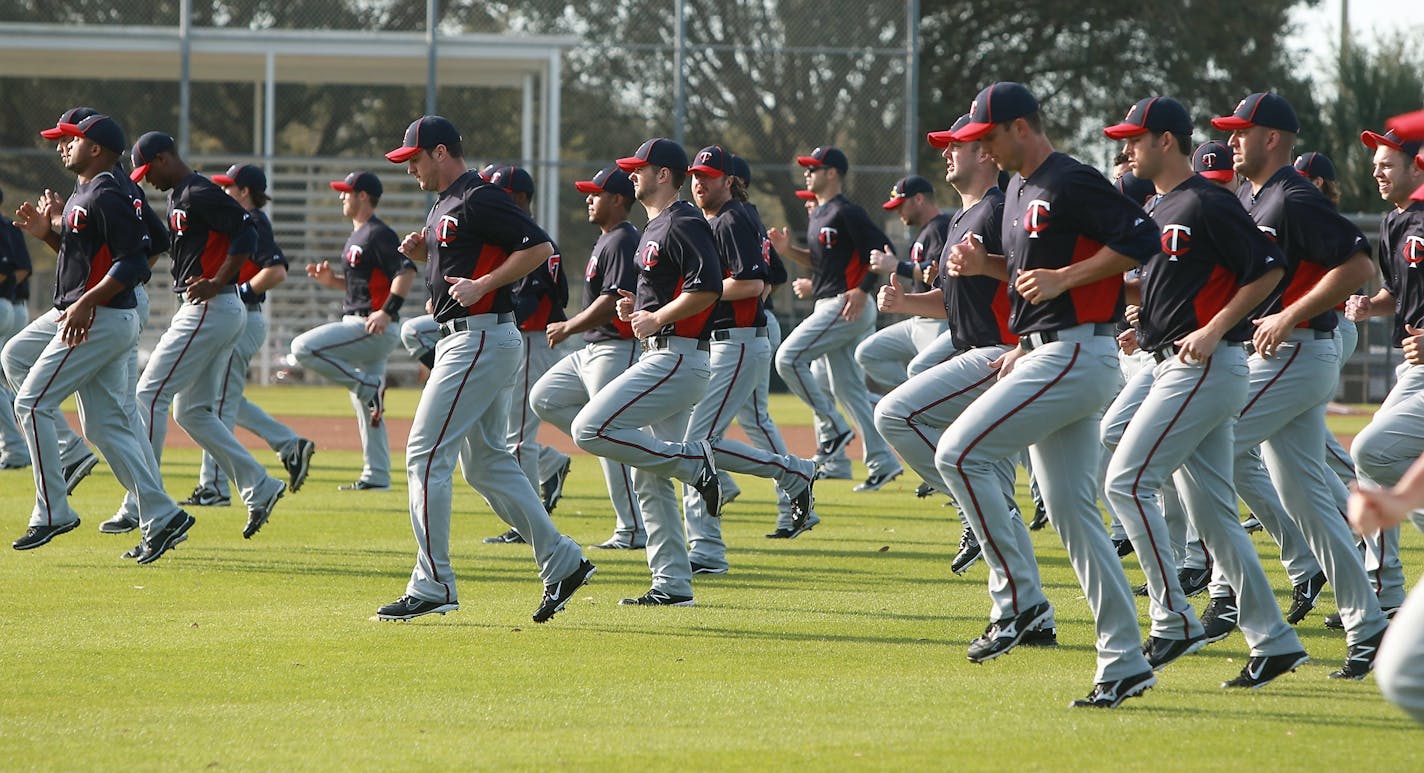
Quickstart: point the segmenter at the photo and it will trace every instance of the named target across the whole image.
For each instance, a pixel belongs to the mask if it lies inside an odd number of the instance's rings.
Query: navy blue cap
[[[267,185],[266,175],[260,167],[247,164],[234,164],[223,174],[212,175],[212,180],[220,186],[234,186],[260,192],[265,192]]]
[[[364,191],[374,198],[379,198],[383,193],[383,185],[375,173],[363,171],[355,171],[348,174],[343,180],[330,182],[330,187],[339,192],[352,193]]]
[[[970,115],[966,113],[958,118],[947,130],[935,132],[931,132],[927,134],[927,140],[930,145],[937,148],[945,148],[952,142],[956,142],[955,133],[964,129],[971,121]]]
[[[1262,126],[1298,134],[1300,127],[1299,120],[1293,108],[1286,99],[1275,93],[1265,92],[1251,94],[1240,102],[1231,116],[1213,118],[1211,122],[1214,127],[1223,131],[1231,131],[1250,128],[1254,126]]]
[[[1330,158],[1323,153],[1315,152],[1307,152],[1299,156],[1294,163],[1294,168],[1301,174],[1309,179],[1320,178],[1332,181],[1336,179],[1337,173],[1334,165]]]
[[[795,159],[799,165],[810,168],[829,167],[837,169],[840,174],[844,175],[848,170],[848,160],[846,156],[839,148],[832,146],[822,146],[816,148],[807,156],[799,156]]]
[[[1193,155],[1193,170],[1207,179],[1222,182],[1227,182],[1235,179],[1236,174],[1233,165],[1233,152],[1227,144],[1219,140],[1212,140],[1203,143],[1197,147]]]
[[[131,179],[136,182],[143,180],[147,173],[151,162],[159,154],[165,152],[172,152],[176,150],[176,143],[173,137],[163,132],[151,131],[139,137],[131,151],[131,158],[134,168],[130,174]]]
[[[607,192],[624,196],[630,200],[635,197],[634,187],[627,175],[615,166],[601,169],[591,180],[574,182],[576,189],[587,194]]]
[[[1152,132],[1169,132],[1175,134],[1190,136],[1193,129],[1191,117],[1184,106],[1172,98],[1159,96],[1146,98],[1135,103],[1123,121],[1117,124],[1104,128],[1104,133],[1110,138],[1120,140]]]
[[[405,132],[402,146],[385,154],[387,159],[394,163],[404,163],[414,156],[421,150],[430,150],[442,144],[447,146],[461,142],[462,138],[459,132],[449,120],[441,116],[429,115],[420,118],[410,124]]]
[[[902,178],[891,189],[889,199],[881,205],[884,210],[896,209],[903,204],[906,199],[920,193],[933,194],[934,190],[932,183],[925,178],[917,175],[913,175]]]
[[[713,145],[704,148],[697,153],[688,169],[689,173],[696,173],[711,177],[721,177],[733,172],[732,155],[719,146]]]
[[[1373,151],[1381,146],[1388,147],[1402,152],[1409,156],[1415,156],[1424,144],[1420,139],[1405,139],[1392,127],[1382,134],[1367,130],[1361,133],[1361,142]]]
[[[518,192],[532,196],[534,192],[534,184],[530,173],[521,167],[510,165],[490,165],[480,172],[480,176],[488,182],[501,187],[510,192]]]
[[[1114,187],[1127,198],[1140,206],[1157,193],[1155,185],[1150,181],[1139,178],[1131,172],[1126,172],[1114,182]]]
[[[79,106],[65,111],[57,121],[55,127],[40,131],[41,136],[48,140],[58,140],[65,135],[59,126],[65,124],[75,124],[87,117],[98,114],[100,112],[90,107]]]
[[[734,154],[731,157],[731,174],[739,178],[747,185],[751,185],[751,169],[749,163],[743,158]]]
[[[680,144],[665,138],[653,138],[644,142],[632,156],[617,159],[616,165],[625,172],[631,172],[645,165],[682,170],[687,170],[688,161],[685,151]]]
[[[972,103],[969,113],[970,121],[953,135],[956,142],[971,142],[980,139],[996,125],[1006,123],[1038,112],[1039,106],[1036,99],[1023,84],[1012,82],[999,82],[990,85],[981,91]]]
[[[106,115],[94,113],[74,123],[62,122],[55,127],[61,136],[83,137],[106,149],[121,155],[128,146],[122,129],[115,120]]]

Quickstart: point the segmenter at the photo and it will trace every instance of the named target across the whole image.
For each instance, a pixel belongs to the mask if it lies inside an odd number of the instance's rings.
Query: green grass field
[[[283,501],[258,537],[243,541],[241,507],[201,510],[189,540],[151,566],[138,567],[117,557],[137,539],[96,532],[120,500],[120,489],[102,465],[73,497],[84,525],[43,548],[1,558],[4,689],[0,691],[0,739],[5,769],[664,769],[1081,769],[1180,770],[1368,767],[1373,770],[1419,769],[1422,732],[1382,699],[1372,681],[1340,683],[1325,678],[1345,657],[1344,635],[1324,629],[1320,619],[1334,608],[1329,589],[1299,630],[1315,661],[1259,692],[1225,692],[1217,686],[1242,668],[1246,652],[1240,633],[1164,670],[1158,687],[1114,712],[1070,711],[1066,704],[1089,691],[1094,661],[1091,620],[1054,531],[1035,533],[1047,593],[1057,608],[1060,648],[1019,650],[980,667],[965,660],[965,646],[986,624],[983,563],[957,578],[948,571],[959,526],[938,500],[916,500],[908,475],[877,494],[852,494],[850,481],[829,481],[817,487],[822,526],[794,541],[767,541],[775,513],[770,483],[746,479],[726,518],[732,573],[697,581],[697,608],[620,608],[618,599],[645,591],[649,581],[643,552],[591,553],[599,575],[546,626],[529,621],[542,592],[528,547],[481,544],[505,528],[472,492],[457,488],[453,543],[462,609],[404,624],[374,622],[374,609],[402,594],[415,555],[402,486],[389,493],[338,493],[360,464],[357,453],[321,451],[306,487]],[[579,456],[555,521],[583,545],[608,537],[613,522],[595,463]],[[269,409],[350,419],[346,401],[330,389],[255,391]],[[12,538],[21,535],[33,492],[28,471],[0,473],[0,500]],[[186,495],[195,477],[196,452],[178,450],[164,456],[169,492]],[[1411,530],[1404,536],[1404,562],[1412,579],[1424,564],[1424,537]],[[1290,595],[1272,543],[1256,535],[1283,604]],[[781,400],[774,410],[790,424],[804,423],[805,411]],[[415,394],[392,394],[391,412],[409,415]],[[1129,579],[1141,582],[1136,560],[1128,559]]]

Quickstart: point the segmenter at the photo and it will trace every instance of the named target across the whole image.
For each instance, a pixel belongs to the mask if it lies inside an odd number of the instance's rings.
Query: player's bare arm
[[[1139,265],[1137,261],[1109,247],[1104,246],[1090,258],[1058,269],[1034,269],[1021,272],[1015,282],[1015,290],[1031,303],[1039,304],[1056,298],[1069,290],[1124,273]]]
[[[640,339],[648,337],[664,327],[701,312],[716,303],[721,296],[715,291],[682,292],[669,303],[655,311],[632,311],[626,319],[632,327],[634,335]]]
[[[946,266],[948,276],[972,276],[981,275],[988,276],[1007,282],[1009,278],[1006,261],[1003,255],[992,255],[987,252],[982,244],[971,236],[951,247]]]
[[[399,251],[411,260],[423,262],[427,260],[428,251],[425,242],[424,230],[412,232],[406,235],[399,246]]]
[[[1176,342],[1179,348],[1178,359],[1184,363],[1203,361],[1211,357],[1222,337],[1264,301],[1278,285],[1284,273],[1283,268],[1275,268],[1253,281],[1239,288],[1232,298],[1206,325]]]
[[[762,280],[753,280],[726,278],[723,281],[721,300],[728,302],[756,297],[762,294],[766,283]]]
[[[768,228],[768,238],[779,254],[804,268],[809,269],[813,268],[811,261],[810,250],[796,246],[791,243],[789,232],[786,227],[776,228]]]
[[[941,319],[947,318],[942,291],[937,289],[921,293],[907,293],[893,280],[882,286],[878,294],[877,307],[881,312]]]
[[[212,298],[237,275],[241,267],[251,256],[247,253],[229,254],[212,277],[192,277],[188,279],[185,297],[189,302],[202,302]]]
[[[14,223],[27,233],[42,241],[53,251],[57,253],[60,247],[60,240],[59,235],[52,227],[49,216],[41,211],[39,207],[28,201],[24,201],[15,212]]]
[[[445,276],[445,280],[451,284],[448,294],[463,306],[471,306],[488,293],[510,284],[544,264],[553,254],[552,244],[548,242],[543,243],[511,253],[506,260],[490,272],[475,279]]]
[[[287,268],[282,265],[274,265],[262,269],[256,274],[247,283],[252,291],[256,293],[264,293],[275,288],[287,278]]]
[[[1266,357],[1272,356],[1294,328],[1301,323],[1332,308],[1346,299],[1353,290],[1368,281],[1374,275],[1375,265],[1367,253],[1359,250],[1346,261],[1328,271],[1311,290],[1281,311],[1255,321],[1256,329],[1252,339],[1257,352]]]
[[[1360,295],[1352,295],[1346,302],[1345,317],[1352,322],[1363,322],[1375,317],[1383,317],[1393,315],[1395,307],[1395,299],[1392,293],[1386,288],[1382,288],[1372,296]]]
[[[332,289],[343,289],[345,285],[344,277],[336,275],[328,261],[324,260],[316,264],[307,264],[305,268],[307,276],[325,287]]]
[[[68,347],[73,348],[87,340],[89,329],[93,322],[96,308],[105,305],[116,295],[127,288],[123,283],[111,276],[106,275],[98,283],[62,312],[57,319],[62,339]]]
[[[573,335],[584,332],[609,323],[617,316],[617,299],[611,295],[604,294],[595,299],[590,305],[565,322],[551,322],[545,330],[551,348]]]

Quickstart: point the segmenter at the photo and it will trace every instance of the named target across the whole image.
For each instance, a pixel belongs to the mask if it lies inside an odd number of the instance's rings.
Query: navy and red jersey
[[[121,162],[115,164],[113,174],[123,188],[134,201],[134,205],[143,221],[150,240],[148,251],[149,258],[170,250],[170,238],[166,222],[151,207],[141,185],[130,178],[128,172]]]
[[[256,232],[256,246],[239,269],[237,282],[247,283],[263,269],[275,266],[289,267],[289,263],[276,242],[271,222],[262,210],[253,210],[249,212]],[[243,296],[244,303],[263,303],[266,299],[266,292],[260,293],[249,293]]]
[[[191,279],[204,278],[213,279],[229,255],[249,255],[255,250],[257,234],[250,215],[240,204],[209,179],[193,172],[177,184],[169,193],[169,229],[172,240],[170,251],[173,263],[174,292],[184,292]],[[226,284],[236,284],[237,277],[235,273]]]
[[[557,244],[553,244],[553,253],[542,267],[537,268],[514,283],[513,287],[516,321],[522,331],[533,332],[545,330],[549,322],[560,322],[568,320],[565,310],[570,294],[567,276],[562,266],[561,254]]]
[[[784,261],[771,243],[767,234],[767,230],[756,206],[748,202],[742,202],[744,207],[754,218],[758,231],[764,243],[768,258],[769,272],[767,283],[772,289],[785,284],[790,279]],[[763,312],[768,315],[773,313],[773,294],[767,294],[763,301]]]
[[[1283,166],[1254,194],[1250,184],[1240,186],[1238,197],[1260,230],[1279,244],[1287,262],[1285,278],[1262,310],[1262,316],[1276,313],[1308,293],[1328,271],[1344,263],[1356,253],[1369,251],[1368,242],[1358,228],[1337,212],[1332,204],[1314,185],[1291,166]],[[1335,330],[1338,316],[1332,308],[1296,326],[1324,331]]]
[[[1285,259],[1278,246],[1259,231],[1238,200],[1225,189],[1195,174],[1169,192],[1156,197],[1149,203],[1148,212],[1160,230],[1160,251],[1143,266],[1141,273],[1142,302],[1138,326],[1138,343],[1143,350],[1155,351],[1172,344],[1206,325],[1230,302],[1240,287],[1256,280],[1273,269],[1285,267]],[[1223,340],[1237,342],[1250,340],[1253,330],[1248,318],[1242,320],[1223,336]]]
[[[1013,287],[1020,273],[1033,269],[1059,269],[1090,259],[1105,246],[1139,263],[1146,260],[1158,250],[1158,231],[1141,207],[1122,196],[1100,172],[1062,153],[1053,152],[1026,178],[1015,174],[1006,190],[1002,237],[1009,275],[1011,309],[1010,326],[1019,336],[1091,323],[1114,323],[1122,314],[1124,303],[1124,283],[1121,273],[1069,290],[1058,297],[1036,305],[1025,300]]]
[[[992,187],[972,206],[955,213],[951,219],[939,259],[940,264],[935,283],[943,292],[948,327],[958,348],[968,348],[1017,343],[1018,338],[1008,327],[1009,305],[1007,283],[991,276],[951,276],[946,268],[949,254],[954,245],[969,239],[981,243],[989,254],[1002,254],[1002,221],[1004,206],[1004,194],[998,187]]]
[[[511,313],[515,310],[511,285],[506,285],[486,294],[470,307],[463,307],[449,295],[445,276],[475,279],[488,274],[506,261],[511,254],[549,242],[549,236],[498,186],[489,184],[474,171],[467,171],[442,192],[428,214],[424,234],[427,251],[426,284],[434,304],[434,316],[437,323],[484,313]]]
[[[723,273],[711,227],[698,209],[685,200],[676,200],[649,222],[643,232],[634,262],[639,272],[635,302],[635,310],[654,312],[684,293],[709,292],[721,293]],[[710,336],[708,323],[716,303],[706,309],[662,328],[654,334],[704,339]]]
[[[1384,286],[1395,298],[1395,314],[1392,344],[1399,348],[1406,333],[1403,327],[1407,324],[1416,328],[1424,327],[1424,272],[1418,268],[1424,257],[1424,202],[1413,202],[1405,211],[1396,209],[1387,214],[1381,222],[1378,256],[1384,280]]]
[[[741,202],[729,200],[722,206],[717,215],[709,219],[725,279],[768,281],[770,273],[769,252],[770,242],[760,230],[756,221]],[[766,326],[761,295],[733,301],[719,301],[714,305],[709,324],[710,330],[745,327],[756,328]]]
[[[640,231],[628,221],[624,221],[600,236],[595,245],[586,267],[583,303],[584,308],[591,306],[597,298],[603,295],[611,295],[616,302],[621,295],[620,290],[632,293],[636,292],[639,273],[634,262],[640,239]],[[633,335],[630,324],[618,318],[616,314],[609,323],[592,328],[583,333],[584,342],[590,343],[632,339]]]
[[[342,257],[344,268],[345,295],[343,301],[343,314],[367,315],[382,308],[388,299],[393,280],[410,264],[399,251],[400,239],[395,231],[377,217],[373,216],[352,231],[343,248]]]
[[[136,297],[133,287],[149,275],[147,232],[139,214],[122,186],[110,172],[104,172],[87,182],[79,184],[65,205],[57,261],[54,297],[55,309],[65,309],[102,281],[105,276],[111,276],[125,286],[105,305],[115,308],[136,308]]]
[[[808,247],[813,268],[813,294],[815,299],[831,298],[857,288],[873,294],[879,281],[869,268],[870,251],[884,248],[890,241],[883,231],[871,221],[865,210],[840,194],[811,211],[808,227]]]
[[[11,301],[16,299],[20,282],[15,278],[18,271],[32,271],[32,265],[23,232],[9,219],[0,214],[0,273],[4,278],[0,280],[0,300]]]
[[[944,251],[951,220],[951,214],[941,213],[932,219],[921,228],[910,249],[909,260],[900,260],[895,271],[897,275],[911,280],[911,293],[926,293],[932,288],[921,280],[925,268],[939,260]]]

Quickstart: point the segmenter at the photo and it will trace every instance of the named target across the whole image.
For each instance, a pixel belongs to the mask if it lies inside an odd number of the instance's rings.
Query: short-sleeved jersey
[[[743,206],[754,218],[760,235],[766,245],[769,268],[768,285],[772,288],[779,287],[789,281],[789,275],[784,262],[779,253],[771,243],[767,234],[767,230],[756,206],[748,202],[743,202]],[[773,295],[766,295],[763,301],[763,314],[771,314],[773,310]]]
[[[1340,214],[1323,194],[1291,166],[1284,166],[1274,174],[1259,191],[1253,193],[1251,184],[1242,185],[1238,192],[1238,197],[1260,230],[1279,244],[1287,261],[1286,274],[1281,285],[1265,306],[1263,315],[1272,314],[1293,303],[1309,292],[1328,271],[1344,263],[1358,251],[1369,252],[1368,242],[1358,228]],[[1335,310],[1327,310],[1297,327],[1327,331],[1334,330],[1338,323]]]
[[[584,308],[591,306],[597,298],[603,295],[613,295],[615,302],[621,295],[620,291],[636,292],[639,273],[634,262],[640,239],[640,231],[626,220],[602,234],[596,242],[586,267],[583,303]],[[632,339],[633,335],[630,324],[615,316],[609,323],[592,328],[583,333],[583,339],[589,343]]]
[[[1384,286],[1395,298],[1395,314],[1392,342],[1395,347],[1400,347],[1406,334],[1405,324],[1417,328],[1424,327],[1424,271],[1418,268],[1424,258],[1424,202],[1413,202],[1404,210],[1393,210],[1384,217],[1381,223],[1378,250],[1378,257],[1384,279]]]
[[[5,275],[0,281],[0,300],[11,301],[15,299],[20,282],[16,277],[18,271],[32,271],[31,261],[23,232],[9,219],[0,214],[0,275]]]
[[[948,213],[941,213],[932,219],[921,228],[910,248],[908,259],[899,261],[896,270],[896,274],[911,281],[911,293],[921,293],[929,291],[932,287],[921,280],[925,268],[939,260],[944,250],[952,216]]]
[[[942,291],[949,329],[957,347],[968,348],[1017,343],[1018,337],[1008,328],[1009,304],[1007,283],[990,276],[950,276],[946,266],[953,246],[969,239],[978,242],[991,254],[1002,254],[1002,221],[1004,206],[1004,193],[996,187],[992,187],[972,206],[961,210],[952,216],[939,259],[940,263],[935,283]]]
[[[561,254],[557,244],[553,244],[553,253],[542,267],[536,269],[515,282],[513,287],[516,321],[521,330],[528,332],[544,331],[550,322],[559,322],[568,320],[565,311],[570,293],[566,272],[563,268]]]
[[[442,192],[428,214],[424,234],[427,251],[426,284],[435,305],[434,317],[437,323],[483,313],[513,313],[514,307],[511,285],[501,287],[483,296],[471,307],[463,307],[449,295],[446,277],[477,278],[488,274],[507,260],[511,254],[549,242],[548,236],[500,187],[487,183],[474,171],[467,171]]]
[[[105,305],[115,308],[136,308],[136,296],[132,288],[149,275],[147,259],[148,239],[146,229],[132,199],[109,171],[77,186],[65,205],[57,259],[54,298],[55,308],[65,309],[110,275],[125,286]]]
[[[724,278],[767,281],[770,272],[768,251],[771,243],[759,229],[755,219],[739,201],[729,200],[709,222],[712,229]],[[709,324],[710,329],[749,327],[764,327],[766,323],[760,294],[752,297],[733,301],[720,301],[715,304]]]
[[[639,272],[634,309],[655,312],[681,294],[693,292],[715,292],[720,297],[723,275],[717,249],[710,226],[699,210],[686,201],[676,200],[650,221],[643,232],[635,260]],[[705,339],[711,335],[708,325],[715,303],[706,309],[662,328],[655,334]]]
[[[813,295],[817,299],[834,297],[851,289],[860,289],[873,294],[878,282],[869,265],[871,251],[889,245],[889,239],[880,228],[873,223],[864,209],[848,200],[841,194],[812,210],[809,221],[807,240],[813,272]]]
[[[1059,269],[1087,260],[1106,247],[1141,263],[1158,250],[1158,231],[1141,207],[1122,196],[1100,172],[1062,153],[1053,152],[1027,178],[1015,174],[1006,190],[1002,238],[1010,278],[1011,327],[1019,336],[1091,323],[1112,323],[1121,316],[1124,304],[1124,281],[1119,274],[1069,290],[1058,297],[1036,305],[1028,302],[1012,288],[1021,272],[1033,269]]]
[[[170,238],[165,220],[153,210],[141,185],[131,179],[122,162],[117,162],[111,171],[122,189],[134,201],[134,205],[144,223],[149,240],[148,252],[150,257],[156,256],[168,250],[170,246]]]
[[[169,229],[172,240],[170,251],[173,263],[174,292],[183,292],[191,279],[214,277],[229,255],[250,254],[256,249],[256,230],[249,213],[234,199],[206,177],[193,173],[184,178],[169,193]],[[227,284],[237,283],[236,273]]]
[[[243,263],[238,272],[238,282],[247,283],[263,269],[275,266],[289,267],[289,263],[276,242],[271,222],[263,210],[251,210],[249,214],[256,232],[256,245],[250,254],[248,260]],[[266,293],[251,293],[243,298],[250,303],[260,303],[266,301]]]
[[[1138,327],[1138,344],[1146,351],[1156,351],[1207,325],[1230,301],[1239,289],[1273,269],[1286,267],[1279,246],[1265,237],[1231,193],[1200,176],[1194,174],[1171,191],[1152,199],[1147,210],[1160,230],[1160,251],[1141,268],[1142,301]],[[1242,320],[1223,336],[1223,340],[1237,342],[1249,340],[1253,332],[1248,318]]]
[[[343,301],[343,313],[365,315],[382,308],[388,299],[393,281],[410,264],[399,251],[400,239],[395,231],[377,217],[373,216],[354,229],[345,244],[342,253],[344,268],[345,295]]]

